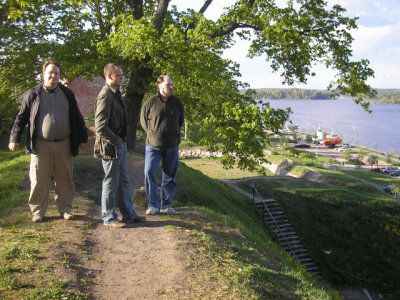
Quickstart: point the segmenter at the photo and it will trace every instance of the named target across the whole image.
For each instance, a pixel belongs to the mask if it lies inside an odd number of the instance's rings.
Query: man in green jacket
[[[172,207],[172,198],[176,189],[176,176],[178,168],[179,156],[180,131],[184,121],[184,108],[180,99],[172,95],[173,89],[173,81],[168,75],[162,75],[157,80],[158,93],[148,98],[142,108],[140,120],[141,124],[147,135],[145,153],[145,165],[144,169],[145,177],[145,189],[148,200],[148,208],[145,213],[151,215],[159,213],[178,214]],[[160,206],[157,186],[156,175],[157,169],[161,159],[162,161],[162,178],[160,194],[161,206]]]
[[[102,208],[102,216],[104,225],[116,228],[126,227],[125,223],[142,222],[147,218],[137,215],[133,207],[131,196],[128,184],[129,182],[126,157],[127,151],[125,138],[127,133],[127,126],[126,111],[119,88],[123,79],[122,69],[117,64],[109,63],[104,68],[104,75],[106,80],[106,84],[97,97],[95,107],[95,122],[96,136],[94,148],[94,156],[102,158],[102,164],[105,175],[102,186],[102,194],[101,198]],[[116,195],[118,199],[118,206],[122,216],[122,222],[119,221],[115,209],[115,205]]]

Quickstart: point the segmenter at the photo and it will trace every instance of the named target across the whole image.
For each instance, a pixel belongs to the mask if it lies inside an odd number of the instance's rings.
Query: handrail
[[[275,225],[276,229],[275,228],[274,233],[277,237],[277,232],[281,233],[282,235],[284,234],[281,229],[279,225],[276,221],[274,217],[269,209],[263,200],[256,187],[254,183],[253,186],[253,203],[255,200],[255,193],[257,194],[259,198],[262,202],[264,208],[268,213],[272,220]],[[293,247],[292,248],[292,244],[289,239],[288,242],[288,246],[290,249],[292,254],[298,262],[299,262],[299,258],[297,256],[294,251],[295,251]]]

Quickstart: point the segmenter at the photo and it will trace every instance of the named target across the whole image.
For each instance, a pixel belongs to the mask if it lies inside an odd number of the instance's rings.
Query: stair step
[[[300,244],[295,244],[297,245],[293,245],[292,247],[285,247],[282,249],[289,251],[294,251],[293,248],[301,248],[304,246]]]
[[[279,244],[282,246],[286,245],[290,245],[301,244],[301,241],[299,240],[296,240],[292,241],[280,242]]]
[[[282,249],[286,251],[290,255],[306,269],[306,271],[315,276],[319,276],[318,268],[314,264],[308,252],[304,247],[300,238],[296,233],[289,221],[286,219],[285,214],[279,204],[275,199],[263,199],[255,200],[256,195],[254,192],[253,195],[254,203],[268,229],[274,234],[276,242],[278,242]]]
[[[256,199],[253,201],[257,204],[268,203],[272,203],[277,202],[277,201],[273,199],[269,199],[263,200]]]
[[[281,233],[276,233],[276,236],[280,237],[284,235],[296,235],[296,232],[283,232]]]
[[[283,237],[280,238],[276,240],[278,241],[283,241],[288,240],[299,239],[299,237],[294,235],[293,236]]]
[[[298,259],[298,263],[299,261],[302,265],[303,263],[304,262],[312,261],[312,259],[311,258],[307,258],[305,259]]]

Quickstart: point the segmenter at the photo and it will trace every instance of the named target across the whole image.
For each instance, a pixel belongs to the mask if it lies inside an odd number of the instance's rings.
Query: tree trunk
[[[133,67],[128,84],[127,93],[126,91],[125,99],[127,115],[128,130],[126,140],[127,138],[127,145],[128,151],[132,151],[135,149],[136,141],[136,134],[140,116],[141,107],[143,100],[144,95],[144,91],[146,91],[149,84],[153,80],[152,76],[152,70],[145,68],[137,68]]]

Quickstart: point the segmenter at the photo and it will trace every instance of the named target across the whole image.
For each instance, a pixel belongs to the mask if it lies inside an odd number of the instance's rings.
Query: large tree
[[[368,110],[368,103],[362,101],[364,97],[374,95],[374,91],[365,82],[374,73],[369,67],[369,60],[352,61],[352,39],[350,31],[356,27],[356,18],[343,17],[345,10],[337,4],[329,9],[324,0],[305,0],[287,1],[286,7],[280,7],[272,0],[235,0],[216,21],[205,18],[205,11],[213,9],[213,0],[205,0],[197,11],[191,9],[180,11],[167,0],[150,1],[136,0],[62,0],[58,1],[40,0],[2,0],[0,10],[0,51],[1,63],[0,80],[14,96],[32,85],[40,71],[40,67],[44,59],[53,58],[61,62],[65,70],[63,75],[70,80],[79,75],[92,76],[101,74],[105,63],[112,61],[120,64],[125,74],[125,97],[129,116],[128,145],[130,149],[134,147],[139,114],[143,98],[156,91],[155,80],[160,74],[168,74],[174,79],[175,94],[181,97],[185,105],[188,137],[195,142],[223,152],[225,165],[229,166],[236,162],[242,167],[256,168],[264,158],[263,149],[269,138],[268,133],[276,131],[287,121],[288,112],[274,109],[253,100],[251,91],[240,92],[247,84],[235,80],[239,75],[239,66],[233,60],[220,58],[223,51],[233,45],[236,39],[246,39],[251,41],[249,49],[242,49],[251,57],[266,54],[270,64],[266,66],[266,72],[281,71],[282,81],[289,85],[298,82],[306,83],[309,76],[315,76],[311,67],[318,61],[338,72],[329,86],[333,96],[344,94],[352,96]]]

